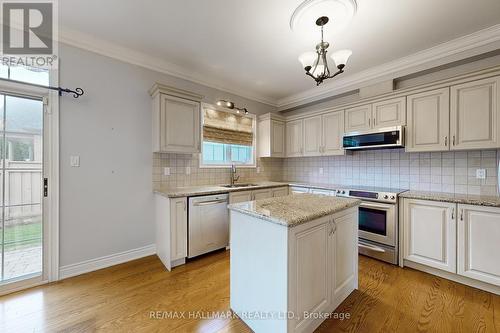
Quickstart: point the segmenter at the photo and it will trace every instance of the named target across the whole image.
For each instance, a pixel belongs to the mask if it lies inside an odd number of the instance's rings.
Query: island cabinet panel
[[[335,308],[351,293],[353,284],[357,289],[358,283],[358,243],[350,241],[358,236],[358,227],[356,211],[333,220],[335,229],[334,229],[332,237],[330,249],[331,253],[332,270],[331,292],[331,299]]]
[[[446,271],[456,273],[456,204],[452,203],[432,201],[408,199],[404,199],[404,259]]]
[[[305,314],[321,313],[326,311],[331,301],[329,292],[330,280],[330,265],[332,264],[331,251],[329,252],[331,223],[332,219],[330,216],[316,221],[312,226],[308,224],[305,229],[300,227],[291,232],[290,241],[290,249],[291,267],[289,279],[290,285],[290,309],[297,317],[293,322],[293,331],[299,332],[303,331],[305,327],[311,325],[311,320]]]
[[[500,261],[498,257],[500,253],[500,209],[498,208],[464,205],[459,204],[458,207],[460,216],[458,222],[458,274],[495,285],[500,287]]]
[[[500,106],[498,100],[500,97],[500,77],[495,77],[452,86],[451,89],[451,118],[450,129],[452,137],[452,149],[474,149],[497,148],[500,142],[499,136],[500,124]]]

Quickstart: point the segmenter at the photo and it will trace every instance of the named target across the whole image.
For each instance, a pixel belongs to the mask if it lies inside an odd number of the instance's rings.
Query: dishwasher
[[[228,202],[228,194],[215,195],[195,197],[189,197],[188,224],[188,258],[190,258],[219,249],[227,247],[229,242],[229,213],[227,208]]]

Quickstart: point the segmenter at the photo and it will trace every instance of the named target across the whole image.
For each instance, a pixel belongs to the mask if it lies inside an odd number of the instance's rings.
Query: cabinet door
[[[456,204],[421,200],[404,199],[404,259],[450,272],[456,273]]]
[[[495,148],[499,147],[500,107],[498,100],[500,96],[500,78],[496,77],[453,86],[451,88],[451,124],[450,128],[452,137],[452,149],[476,149]]]
[[[287,196],[288,194],[288,187],[283,187],[276,189],[272,189],[272,197],[278,197]]]
[[[466,205],[458,205],[460,215],[458,223],[458,274],[492,284],[500,286],[500,261],[498,257],[500,253],[500,209],[496,208]]]
[[[331,225],[329,222],[329,218],[321,219],[321,224],[310,227],[296,229],[290,237],[289,274],[290,310],[298,316],[294,322],[292,332],[300,332],[311,323],[310,319],[303,318],[303,313],[320,313],[326,310],[330,304],[330,293],[329,293],[331,261],[330,255],[328,250]]]
[[[331,294],[332,300],[336,307],[346,297],[346,293],[350,293],[353,283],[357,286],[358,270],[358,245],[357,241],[358,229],[358,213],[355,212],[350,214],[334,219],[334,231],[331,238],[332,243],[330,247],[333,264],[332,267]],[[354,238],[356,241],[352,242]]]
[[[345,152],[342,141],[344,132],[344,111],[337,111],[322,116],[322,147],[321,151],[323,155],[343,155]]]
[[[230,193],[229,198],[230,204],[243,202],[252,201],[252,191],[243,191],[239,192],[234,192]]]
[[[271,198],[273,195],[271,190],[269,189],[264,189],[262,190],[258,190],[252,191],[252,196],[253,200],[258,200],[262,199]]]
[[[184,198],[176,198],[170,199],[170,212],[171,244],[171,261],[187,257],[187,200],[184,196]]]
[[[314,117],[307,118],[303,120],[304,132],[304,142],[303,146],[304,150],[303,156],[319,156],[321,152],[320,153],[321,139],[321,116],[316,116]]]
[[[366,105],[345,110],[345,132],[349,133],[355,131],[364,131],[372,128],[372,123],[371,119],[372,115],[372,108],[371,103],[370,105]]]
[[[374,128],[379,128],[395,126],[404,125],[406,124],[406,97],[401,97],[403,98],[398,98],[379,102],[372,104],[373,114],[372,119]]]
[[[285,157],[285,124],[282,122],[271,120],[271,157]]]
[[[192,101],[166,95],[161,95],[160,130],[160,134],[161,150],[165,152],[192,153],[200,152],[200,121],[201,107],[199,102]]]
[[[303,120],[297,120],[295,121],[291,121],[286,123],[286,147],[287,157],[303,156]]]
[[[449,88],[444,88],[427,92],[411,95],[407,97],[407,116],[406,151],[411,152],[439,151],[448,150],[450,141],[449,138]]]

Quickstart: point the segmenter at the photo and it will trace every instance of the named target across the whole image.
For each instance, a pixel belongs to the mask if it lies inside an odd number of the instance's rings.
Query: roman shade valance
[[[233,144],[249,146],[253,146],[253,119],[249,117],[241,116],[226,112],[209,109],[204,109],[203,136],[204,141],[229,144]]]

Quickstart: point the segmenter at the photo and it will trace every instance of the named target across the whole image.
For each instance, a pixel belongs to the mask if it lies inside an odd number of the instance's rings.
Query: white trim
[[[348,92],[358,88],[362,85],[372,84],[375,81],[382,81],[410,74],[474,56],[484,53],[496,50],[500,48],[500,23],[488,28],[442,43],[430,48],[396,60],[371,68],[352,75],[348,75],[348,67],[346,73],[341,76],[336,78],[328,83],[278,100],[278,111],[280,111],[303,104],[312,102],[335,95]]]
[[[59,35],[59,42],[96,53],[158,72],[166,74],[210,87],[272,106],[276,107],[276,100],[257,93],[249,93],[247,89],[235,89],[228,83],[206,78],[208,77],[199,73],[195,73],[190,70],[177,65],[160,58],[149,55],[145,53],[128,48],[120,46],[114,43],[97,38],[84,33],[73,30],[66,27],[61,27]]]
[[[118,253],[84,261],[60,267],[59,278],[64,279],[86,273],[134,260],[144,257],[156,254],[156,244],[152,244],[146,246]]]
[[[60,42],[76,47],[156,71],[177,77],[256,101],[275,107],[280,111],[357,89],[361,86],[406,75],[495,50],[500,49],[500,24],[442,43],[430,48],[413,54],[366,70],[349,76],[348,71],[342,76],[323,85],[297,94],[293,94],[281,99],[276,99],[256,93],[249,93],[247,89],[234,89],[229,83],[218,80],[208,80],[206,76],[189,70],[160,58],[151,56],[145,53],[128,48],[64,27],[60,31]]]

